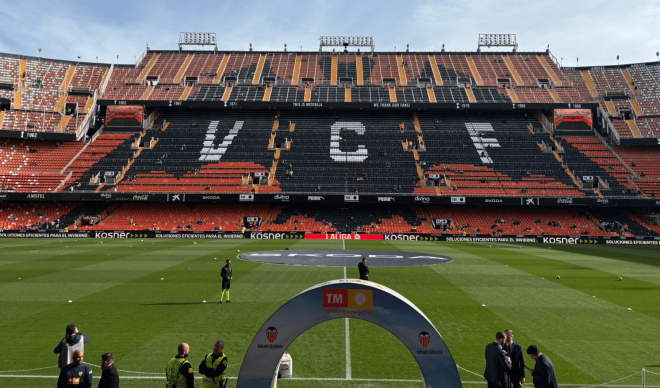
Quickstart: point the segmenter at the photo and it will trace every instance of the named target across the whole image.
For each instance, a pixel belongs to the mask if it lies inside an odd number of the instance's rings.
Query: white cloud
[[[147,41],[152,49],[176,50],[180,31],[217,32],[220,50],[247,50],[251,42],[255,50],[281,50],[286,42],[290,51],[297,50],[314,51],[318,49],[318,35],[374,35],[377,50],[390,51],[396,47],[401,52],[409,43],[411,51],[438,51],[445,43],[447,51],[475,51],[479,33],[517,33],[520,51],[543,51],[549,43],[554,56],[564,59],[564,65],[573,66],[579,56],[581,65],[614,65],[619,54],[623,63],[656,61],[655,53],[660,49],[660,38],[654,30],[655,21],[660,15],[660,1],[641,2],[622,10],[621,3],[556,0],[518,1],[455,0],[430,2],[417,0],[359,1],[338,0],[331,2],[316,0],[267,1],[215,0],[181,2],[169,0],[156,2],[120,0],[112,3],[102,2],[24,0],[20,3],[4,1],[0,11],[0,25],[4,26],[0,39],[0,52],[37,56],[37,47],[43,47],[42,57],[73,60],[80,54],[83,61],[112,62],[118,54],[121,63],[130,63],[143,52]]]

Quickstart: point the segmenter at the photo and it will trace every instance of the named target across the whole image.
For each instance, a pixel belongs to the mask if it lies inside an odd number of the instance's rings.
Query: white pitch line
[[[358,378],[352,379],[330,378],[296,377],[293,377],[288,380],[307,381],[345,381],[347,380],[365,382],[408,382],[413,383],[424,382],[423,380],[401,379],[374,379]],[[558,384],[559,386],[570,387],[601,387],[624,388],[641,388],[641,385],[608,385],[572,384]],[[47,379],[57,379],[59,376],[52,376],[44,375],[40,376],[32,375],[0,375],[0,378],[24,378]],[[121,379],[132,380],[165,380],[165,376],[126,376],[122,375]],[[486,381],[462,381],[462,384],[471,384],[486,385]],[[653,388],[660,388],[660,385],[646,385],[646,387]],[[235,377],[227,377],[227,379],[232,380],[238,379]],[[198,376],[195,380],[200,380],[203,378]]]
[[[352,377],[352,366],[351,362],[350,341],[349,318],[345,318],[345,336],[346,358],[346,379],[351,381]],[[346,267],[344,267],[344,279],[347,279]]]
[[[344,251],[345,249],[345,240],[342,239],[343,247]]]

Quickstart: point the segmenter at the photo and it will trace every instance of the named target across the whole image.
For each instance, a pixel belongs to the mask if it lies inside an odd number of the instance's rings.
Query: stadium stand
[[[173,230],[204,231],[212,231],[219,230],[227,232],[236,232],[241,231],[243,224],[243,218],[246,216],[266,218],[270,205],[254,205],[250,206],[242,205],[190,204],[161,204],[129,203],[117,206],[110,214],[100,214],[101,222],[91,226],[81,226],[80,230],[154,230],[169,231]]]
[[[0,54],[0,130],[55,136],[85,135],[83,124],[91,120],[92,127],[83,142],[0,139],[0,192],[129,194],[157,193],[180,194],[252,194],[359,195],[505,198],[509,197],[646,200],[660,196],[660,166],[655,139],[660,138],[660,65],[644,64],[590,68],[560,69],[549,53],[456,53],[252,52],[148,51],[133,65],[97,65]],[[151,230],[240,231],[244,216],[256,216],[264,220],[258,231],[287,232],[432,233],[506,235],[607,236],[657,236],[660,229],[650,221],[647,212],[634,210],[584,209],[461,208],[432,206],[326,205],[277,205],[90,203],[71,203],[36,220],[31,211],[47,205],[32,205],[27,218],[14,216],[3,227],[42,226],[45,219],[88,230]],[[611,137],[594,108],[594,120],[605,141],[589,132],[574,134],[555,133],[540,117],[551,116],[556,104],[600,104],[617,133]],[[148,128],[114,132],[104,126],[100,135],[94,133],[104,124],[99,114],[114,100],[143,103],[154,119]],[[433,228],[432,219],[451,219],[446,232]],[[95,225],[81,225],[82,217],[94,216]],[[615,146],[613,151],[603,142],[649,146]],[[182,108],[171,107],[173,101],[188,104]],[[18,214],[6,203],[0,209]],[[434,109],[432,103],[453,105]],[[354,110],[348,103],[362,103]]]
[[[636,195],[634,190],[627,180],[630,176],[629,172],[597,138],[567,137],[558,140],[565,152],[561,157],[566,165],[586,189],[590,185],[599,195],[603,197],[607,194],[605,191],[610,190],[620,196]]]
[[[45,228],[47,224],[49,228],[56,229],[63,228],[69,225],[59,221],[62,217],[76,207],[78,203],[38,203],[28,202],[26,203],[0,203],[0,229],[12,230],[27,229],[29,230]]]
[[[451,221],[451,227],[446,231],[451,234],[461,234],[465,232],[469,234],[514,235],[549,235],[572,236],[586,235],[593,236],[616,236],[617,232],[607,232],[600,229],[595,221],[590,219],[588,215],[571,209],[537,209],[533,213],[520,208],[485,208],[473,209],[445,207],[432,207],[428,210],[432,219],[446,219]]]
[[[538,144],[549,139],[546,133],[531,134],[528,126],[537,120],[524,113],[516,114],[497,112],[487,114],[435,113],[422,112],[418,115],[427,152],[419,152],[425,175],[444,175],[448,181],[446,187],[440,188],[442,195],[452,194],[456,195],[561,196],[583,196],[576,186],[552,153],[544,153]],[[414,192],[432,194],[432,189],[418,189]]]

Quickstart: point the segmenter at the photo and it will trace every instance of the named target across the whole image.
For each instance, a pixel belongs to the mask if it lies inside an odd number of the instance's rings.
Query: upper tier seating
[[[647,65],[641,66],[634,66],[629,68],[628,70],[634,85],[635,91],[640,93],[640,95],[637,99],[640,106],[645,115],[660,115],[660,65],[656,64],[651,65]]]
[[[62,119],[62,115],[57,113],[45,112],[31,112],[19,110],[5,111],[1,129],[6,130],[26,131],[35,132],[57,132]]]
[[[93,92],[99,89],[106,73],[109,70],[108,67],[100,66],[78,65],[69,85],[70,89],[84,89]]]
[[[597,92],[599,96],[603,96],[609,93],[615,92],[630,93],[630,89],[623,74],[620,69],[591,69],[589,72],[594,83]]]

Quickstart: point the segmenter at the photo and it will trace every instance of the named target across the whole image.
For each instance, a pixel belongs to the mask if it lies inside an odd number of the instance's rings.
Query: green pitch
[[[108,240],[0,239],[0,327],[5,345],[0,357],[0,377],[1,387],[32,387],[55,386],[55,380],[27,376],[55,376],[58,368],[31,370],[57,365],[53,350],[64,334],[65,326],[73,321],[90,339],[84,361],[99,366],[101,353],[114,352],[120,372],[122,387],[163,387],[165,363],[176,354],[177,343],[186,342],[191,346],[190,359],[195,369],[219,337],[225,340],[229,363],[228,376],[236,378],[247,347],[260,326],[281,305],[306,288],[328,280],[343,278],[343,268],[304,267],[250,263],[236,258],[237,253],[283,249],[342,248],[342,241],[197,240]],[[614,384],[640,385],[642,367],[660,373],[660,247],[563,246],[463,243],[346,241],[346,249],[403,250],[447,255],[456,259],[453,263],[424,267],[400,268],[372,268],[370,279],[396,290],[417,305],[432,321],[449,346],[466,387],[483,385],[484,349],[498,330],[512,329],[523,348],[534,343],[553,359],[560,384],[598,384],[637,374]],[[280,380],[279,387],[423,387],[421,374],[412,356],[393,336],[372,324],[349,319],[351,381],[346,381],[347,369],[345,319],[323,323],[301,336],[290,349],[295,380]],[[226,258],[231,258],[234,271],[230,304],[218,304],[221,292],[219,272]],[[358,277],[356,266],[347,269],[348,278]],[[96,387],[101,370],[94,367]]]

